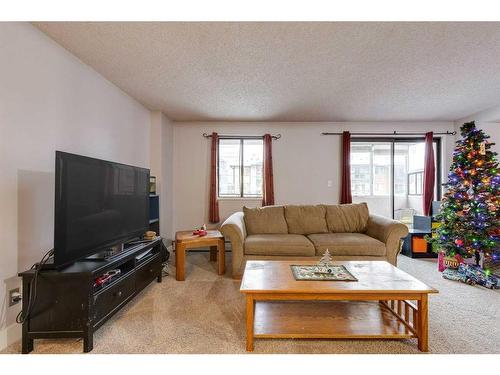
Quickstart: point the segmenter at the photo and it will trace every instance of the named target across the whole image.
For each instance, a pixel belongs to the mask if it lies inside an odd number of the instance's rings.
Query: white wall
[[[173,203],[173,124],[162,112],[156,111],[151,114],[151,175],[156,176],[157,186],[157,192],[160,196],[160,234],[165,238],[173,239],[172,205]]]
[[[21,304],[8,309],[7,290],[20,285],[17,272],[27,268],[53,246],[54,150],[61,150],[145,167],[149,167],[150,112],[38,30],[26,23],[0,23],[0,244],[0,349],[20,338],[20,328],[13,322]]]
[[[220,134],[261,135],[265,133],[282,134],[282,139],[273,142],[273,167],[276,204],[337,203],[339,198],[340,158],[340,136],[322,136],[321,132],[336,132],[344,130],[357,131],[389,131],[422,132],[429,131],[440,132],[451,131],[455,128],[453,122],[425,123],[273,123],[261,122],[257,123],[207,122],[189,123],[179,122],[174,124],[174,189],[173,224],[174,230],[189,229],[208,221],[208,200],[210,145],[210,140],[202,137],[202,133],[216,131]],[[240,199],[219,200],[221,221],[244,206],[260,206],[260,200]],[[448,171],[451,153],[455,139],[451,136],[444,136],[443,141],[443,171]],[[328,179],[333,181],[333,187],[326,186]]]

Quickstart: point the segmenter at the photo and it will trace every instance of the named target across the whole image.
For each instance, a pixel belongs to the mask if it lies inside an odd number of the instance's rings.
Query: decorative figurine
[[[333,272],[331,266],[332,268],[332,257],[328,249],[327,248],[325,252],[319,261],[316,269],[315,273],[324,274],[330,274]]]
[[[196,228],[193,232],[193,235],[196,235],[200,237],[205,236],[206,236],[208,232],[207,233],[206,224],[203,224],[200,228]]]
[[[152,231],[148,231],[144,234],[143,238],[144,240],[151,241],[155,239],[156,237],[156,232]]]

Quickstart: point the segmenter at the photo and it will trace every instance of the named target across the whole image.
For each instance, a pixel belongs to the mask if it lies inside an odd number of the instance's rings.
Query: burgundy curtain
[[[210,176],[210,181],[209,204],[209,223],[216,223],[220,221],[219,216],[219,208],[217,196],[218,195],[217,188],[218,183],[217,178],[217,172],[218,150],[218,134],[215,132],[213,132],[211,138],[211,153]]]
[[[340,203],[345,204],[352,203],[351,184],[350,158],[350,143],[351,139],[350,132],[344,130],[342,137],[342,149],[341,172],[341,190]]]
[[[433,132],[428,132],[425,136],[425,157],[424,164],[423,187],[423,215],[429,216],[431,211],[431,207],[434,196],[435,176],[435,165],[433,145]]]
[[[264,179],[263,182],[263,197],[262,206],[267,206],[274,205],[274,195],[273,172],[272,149],[272,138],[270,134],[265,134],[263,138],[264,153],[263,170]]]

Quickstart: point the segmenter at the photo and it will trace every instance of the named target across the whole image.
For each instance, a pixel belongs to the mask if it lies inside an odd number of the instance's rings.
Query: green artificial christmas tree
[[[475,126],[475,122],[467,122],[460,128],[462,139],[456,142],[456,147],[453,154],[453,160],[445,187],[445,193],[442,201],[440,214],[436,217],[441,224],[430,240],[435,252],[443,251],[448,256],[460,255],[464,257],[475,256],[477,264],[481,253],[487,257],[498,250],[500,234],[499,225],[500,212],[498,195],[500,182],[496,153],[490,150],[493,143],[488,142],[489,136]]]

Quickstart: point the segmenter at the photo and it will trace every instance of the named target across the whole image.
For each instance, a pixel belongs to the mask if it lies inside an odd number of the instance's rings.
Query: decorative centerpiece
[[[207,231],[206,224],[203,224],[203,226],[199,228],[197,228],[193,231],[193,235],[196,235],[200,237],[206,236],[208,232]]]
[[[357,279],[348,271],[344,265],[334,265],[332,262],[332,257],[327,248],[317,265],[291,265],[292,272],[296,280],[323,281],[357,281]]]
[[[320,274],[331,274],[333,271],[332,257],[331,256],[328,249],[327,248],[325,252],[319,261],[317,267],[316,265],[316,269],[315,273]]]

